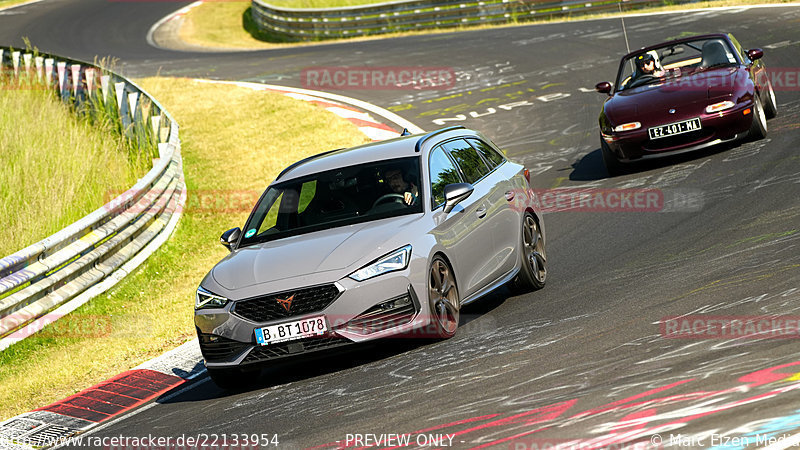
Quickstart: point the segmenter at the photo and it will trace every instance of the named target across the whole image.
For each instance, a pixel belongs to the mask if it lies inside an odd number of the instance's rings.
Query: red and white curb
[[[202,373],[204,368],[197,339],[194,339],[156,358],[69,397],[30,412],[24,413],[0,423],[0,450],[26,450],[57,445],[64,442],[68,437],[95,427],[100,423],[134,409],[159,397],[169,391],[188,382]]]
[[[403,128],[407,129],[413,134],[425,132],[424,130],[407,120],[385,109],[363,101],[340,95],[318,91],[280,86],[248,82],[238,82],[197,79],[196,82],[233,85],[260,91],[277,92],[295,99],[313,103],[349,121],[357,126],[361,132],[374,141],[378,141],[398,137]],[[401,129],[397,130],[375,119],[373,115],[380,117],[386,121],[396,124]]]
[[[91,430],[160,397],[178,387],[188,383],[205,372],[197,338],[130,370],[57,402],[0,422],[0,450],[28,450],[45,447],[58,446],[68,442],[68,437]],[[308,101],[352,122],[369,138],[375,141],[398,137],[400,132],[374,119],[373,114],[414,134],[425,132],[421,128],[389,111],[369,103],[343,96],[316,91],[255,83],[197,80],[203,83],[230,84],[261,91],[277,92],[302,101]]]

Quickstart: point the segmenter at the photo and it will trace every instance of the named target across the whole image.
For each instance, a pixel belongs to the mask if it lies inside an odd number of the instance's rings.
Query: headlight
[[[196,292],[196,296],[195,309],[199,309],[207,307],[218,308],[223,307],[228,301],[228,299],[211,293],[203,288],[199,287]]]
[[[731,101],[725,101],[717,103],[707,106],[706,111],[708,113],[713,113],[729,109],[735,106],[735,103]]]
[[[376,276],[391,272],[405,269],[408,265],[412,248],[410,244],[388,254],[349,275],[349,277],[357,281],[363,281]]]
[[[629,122],[631,123],[626,123],[618,126],[614,128],[614,132],[630,131],[638,129],[642,126],[640,122]]]

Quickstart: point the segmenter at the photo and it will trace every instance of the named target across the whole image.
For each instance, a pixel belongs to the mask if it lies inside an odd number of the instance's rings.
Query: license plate
[[[266,345],[309,337],[317,336],[323,334],[327,331],[327,325],[324,316],[317,316],[304,319],[255,329],[255,335],[257,343],[261,345]]]
[[[701,129],[700,117],[684,121],[650,128],[648,130],[650,139],[655,139],[691,132]]]

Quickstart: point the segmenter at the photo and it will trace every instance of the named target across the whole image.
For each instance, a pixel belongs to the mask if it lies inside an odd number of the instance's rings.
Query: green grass
[[[0,0],[0,9],[20,4],[27,3],[34,0]]]
[[[310,42],[289,44],[285,37],[272,35],[258,30],[250,16],[251,1],[246,1],[206,2],[194,8],[185,17],[179,33],[181,39],[190,44],[215,48],[255,49],[289,45],[304,45]],[[559,22],[602,18],[619,14],[617,10],[606,13],[583,14],[576,10],[574,15],[565,16],[559,15],[544,17],[531,21],[522,21],[496,25],[478,25],[466,27],[435,29],[401,32],[363,37],[348,38],[349,40],[378,39],[410,35],[439,33],[465,29],[471,30],[528,24]],[[713,0],[689,4],[668,5],[660,7],[633,9],[623,6],[623,13],[630,14],[672,11],[725,6],[739,6],[770,3],[787,3],[791,0]],[[347,6],[359,4],[382,3],[378,1],[360,0],[276,0],[268,3],[277,6],[299,8],[314,8]],[[329,39],[324,42],[334,42],[338,39]],[[519,17],[527,17],[526,13]]]
[[[52,234],[98,208],[111,199],[110,193],[123,191],[133,185],[151,166],[151,159],[147,154],[135,152],[119,134],[114,132],[112,124],[104,120],[93,121],[75,114],[72,108],[58,100],[53,93],[38,86],[18,85],[7,78],[0,78],[0,153],[4,161],[0,168],[0,257],[11,254]]]
[[[56,401],[133,367],[194,337],[195,333],[192,319],[195,289],[206,272],[228,252],[219,243],[219,235],[228,228],[243,225],[252,203],[238,200],[258,195],[283,167],[302,157],[325,150],[365,143],[366,139],[353,124],[313,105],[273,93],[258,92],[233,86],[203,84],[184,79],[149,78],[141,81],[142,87],[160,101],[179,123],[185,175],[189,193],[188,205],[174,234],[138,271],[124,280],[108,294],[96,298],[74,312],[52,331],[46,330],[0,352],[0,420]]]

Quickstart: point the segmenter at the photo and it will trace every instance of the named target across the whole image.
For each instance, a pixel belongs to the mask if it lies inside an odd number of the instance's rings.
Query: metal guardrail
[[[318,9],[293,9],[274,6],[262,0],[252,0],[251,16],[261,31],[293,39],[310,40],[370,35],[406,31],[459,27],[475,25],[522,22],[549,17],[560,17],[591,12],[616,12],[620,7],[620,0],[587,1],[583,0],[551,1],[499,0],[414,0],[390,2],[364,6]],[[622,4],[627,8],[633,6],[664,5],[666,0],[623,0]]]
[[[79,106],[93,104],[113,108],[122,132],[130,138],[147,139],[159,151],[151,169],[130,189],[76,222],[42,240],[0,260],[0,352],[9,345],[40,329],[54,318],[42,320],[45,316],[68,312],[112,286],[164,242],[174,228],[186,199],[177,124],[158,102],[128,79],[92,64],[51,55],[42,55],[0,47],[0,69],[25,86],[54,90],[63,100]]]

